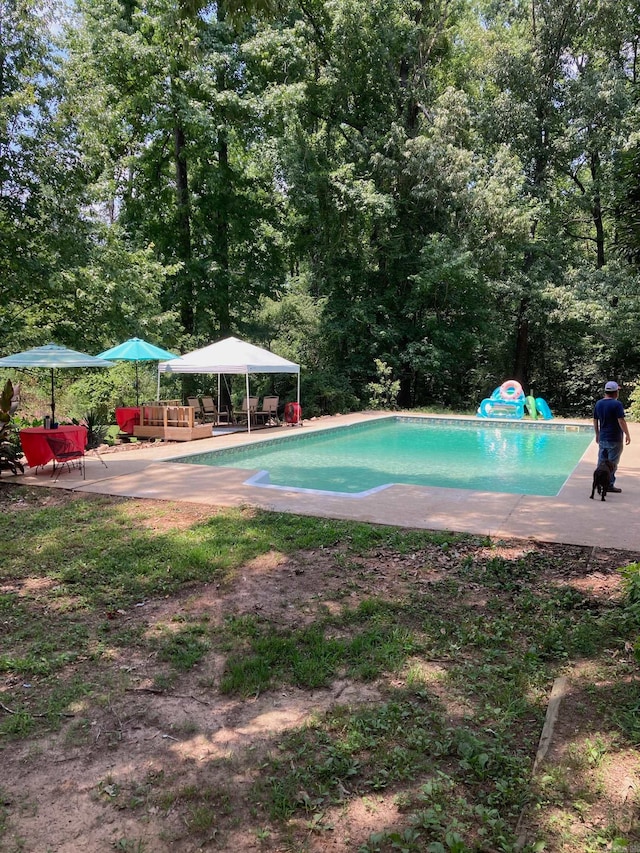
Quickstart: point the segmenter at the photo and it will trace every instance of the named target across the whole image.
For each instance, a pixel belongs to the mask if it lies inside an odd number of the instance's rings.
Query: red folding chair
[[[50,447],[53,454],[53,466],[52,475],[57,479],[65,466],[70,472],[73,467],[81,471],[84,480],[85,478],[85,452],[84,448],[80,448],[61,432],[59,435],[47,435],[46,440]]]

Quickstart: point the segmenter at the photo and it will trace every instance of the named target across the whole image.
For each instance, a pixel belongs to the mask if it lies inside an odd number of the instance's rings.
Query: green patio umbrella
[[[136,337],[134,337],[99,354],[98,358],[103,358],[117,360],[134,361],[136,369],[136,405],[139,405],[139,392],[138,363],[141,361],[165,361],[179,357],[170,352]]]
[[[54,371],[57,368],[106,367],[114,366],[110,361],[83,353],[61,346],[53,344],[49,344],[15,354],[0,359],[0,367],[23,369],[34,367],[51,369],[51,406],[52,420],[55,420],[55,394]]]

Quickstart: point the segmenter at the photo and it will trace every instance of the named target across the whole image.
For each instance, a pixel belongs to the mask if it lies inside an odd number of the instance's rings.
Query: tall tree
[[[429,107],[439,87],[430,74],[447,51],[453,4],[444,2],[420,7],[402,0],[348,1],[332,4],[304,3],[297,33],[305,37],[307,70],[303,95],[287,128],[283,153],[285,178],[296,225],[293,235],[298,270],[307,270],[315,296],[328,296],[324,317],[325,330],[336,362],[340,362],[357,390],[371,380],[375,356],[385,357],[404,378],[404,396],[410,395],[410,370],[400,354],[414,334],[402,313],[403,291],[411,288],[410,276],[417,271],[420,245],[433,226],[433,218],[419,200],[410,198],[410,179],[404,174],[407,141],[419,133],[420,113]]]
[[[527,388],[530,382],[531,344],[531,325],[537,311],[536,294],[563,250],[558,244],[551,254],[549,248],[555,241],[549,217],[555,177],[559,167],[567,168],[561,149],[564,131],[563,95],[564,65],[567,49],[578,27],[578,13],[574,1],[531,0],[525,4],[506,2],[491,3],[488,7],[488,19],[493,41],[492,62],[499,93],[489,107],[488,125],[499,140],[511,146],[523,163],[529,197],[535,202],[530,223],[528,244],[525,249],[520,270],[512,278],[513,344],[511,374]]]
[[[522,188],[521,165],[501,142],[484,142],[465,87],[474,87],[468,63],[477,47],[479,24],[466,17],[464,3],[411,4],[396,0],[304,4],[302,8],[308,70],[302,95],[284,134],[284,171],[294,223],[295,270],[308,282],[312,296],[327,297],[322,319],[336,364],[341,364],[357,394],[373,377],[376,356],[391,365],[402,383],[400,402],[407,406],[446,396],[467,403],[484,383],[481,353],[493,346],[486,331],[493,298],[486,286],[491,277],[501,274],[505,265],[495,258],[521,251],[523,226],[532,208]],[[487,249],[488,232],[494,252]],[[471,265],[462,275],[465,260]]]
[[[586,333],[580,346],[572,336],[553,338],[547,318],[560,316],[559,307],[575,300],[575,316],[587,314],[578,304],[585,298],[572,273],[577,267],[585,279],[591,279],[594,271],[606,267],[617,231],[614,213],[614,166],[616,154],[628,134],[633,98],[629,70],[633,65],[633,39],[620,36],[630,28],[621,26],[623,4],[602,0],[573,3],[550,3],[545,0],[533,0],[526,4],[496,2],[487,4],[489,42],[494,72],[499,91],[487,104],[487,129],[518,153],[525,167],[528,192],[535,205],[532,212],[529,244],[524,254],[520,275],[514,278],[509,310],[513,317],[513,332],[508,338],[513,345],[512,372],[526,385],[545,376],[558,388],[579,384],[563,374],[560,365],[567,363],[567,352],[561,347],[571,339],[576,359],[595,366],[601,358],[593,347],[585,349]],[[549,358],[554,343],[559,344],[557,373],[551,381]],[[611,290],[617,287],[618,275],[611,273]],[[577,328],[569,316],[573,309],[565,315],[568,327]],[[600,277],[600,289],[607,281],[606,274]]]
[[[79,25],[70,35],[69,43],[78,81],[91,77],[91,88],[77,86],[76,97],[82,117],[82,148],[95,160],[97,183],[114,206],[119,222],[139,245],[154,244],[158,258],[180,266],[164,296],[165,307],[178,306],[184,331],[190,340],[229,333],[260,294],[273,291],[281,277],[279,246],[273,226],[278,220],[277,202],[270,191],[273,184],[272,164],[251,132],[257,128],[256,100],[250,95],[236,30],[226,21],[222,6],[188,10],[170,0],[125,5],[107,0],[84,0]],[[107,144],[95,136],[95,117],[107,116]]]
[[[50,24],[53,8],[28,0],[1,0],[0,5],[0,291],[3,310],[0,314],[0,328],[3,350],[41,341],[43,333],[54,336],[59,315],[59,293],[55,287],[55,274],[83,258],[87,228],[82,217],[82,184],[73,148],[58,125],[56,107],[60,97],[57,75],[56,54],[51,38]]]

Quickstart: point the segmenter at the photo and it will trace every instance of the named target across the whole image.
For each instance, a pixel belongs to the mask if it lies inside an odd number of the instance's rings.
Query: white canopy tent
[[[218,404],[220,408],[220,376],[226,374],[245,374],[246,396],[250,397],[249,378],[250,374],[267,373],[297,374],[297,402],[300,403],[300,366],[269,351],[234,337],[230,337],[210,345],[179,357],[159,364],[158,385],[160,373],[188,373],[192,374],[213,373],[218,374]],[[248,418],[248,430],[250,431],[250,418]]]

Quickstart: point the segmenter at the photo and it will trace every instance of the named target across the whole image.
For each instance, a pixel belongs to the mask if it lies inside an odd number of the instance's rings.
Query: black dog
[[[614,466],[609,460],[603,460],[594,471],[592,489],[590,497],[593,500],[596,489],[601,496],[601,501],[605,501],[606,494],[610,486],[611,476],[614,470]]]

